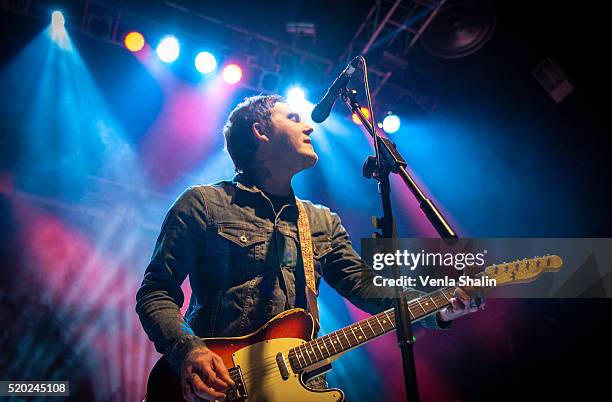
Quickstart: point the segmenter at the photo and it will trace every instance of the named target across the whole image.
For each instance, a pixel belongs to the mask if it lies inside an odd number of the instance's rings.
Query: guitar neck
[[[290,350],[288,355],[290,363],[295,371],[300,371],[308,367],[329,359],[387,333],[392,331],[396,328],[395,309],[390,309],[301,345]],[[563,261],[558,255],[547,255],[546,256],[520,260],[490,266],[474,277],[481,277],[494,278],[495,286],[533,281],[545,271],[555,271],[561,268]],[[411,323],[417,321],[448,306],[456,287],[449,287],[434,291],[408,303]],[[481,287],[486,288],[491,286],[486,285]]]
[[[294,348],[289,351],[289,360],[292,366],[297,372],[307,367],[336,356],[396,329],[395,312],[392,308],[370,317]],[[432,292],[408,303],[411,323],[417,321],[449,305],[455,287],[449,287]]]

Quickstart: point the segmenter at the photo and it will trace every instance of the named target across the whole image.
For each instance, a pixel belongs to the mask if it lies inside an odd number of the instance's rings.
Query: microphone
[[[315,123],[320,123],[327,119],[336,100],[340,94],[340,90],[348,84],[352,75],[361,62],[359,55],[352,60],[342,72],[334,81],[318,104],[312,109],[311,118]]]

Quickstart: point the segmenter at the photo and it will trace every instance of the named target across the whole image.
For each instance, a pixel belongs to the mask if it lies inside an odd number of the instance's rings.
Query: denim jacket
[[[186,190],[175,202],[166,216],[151,259],[136,297],[136,310],[146,332],[158,351],[164,355],[178,373],[187,352],[204,345],[200,337],[217,337],[240,336],[252,332],[283,311],[298,306],[297,301],[302,300],[298,292],[304,290],[304,283],[297,227],[298,208],[294,202],[275,211],[272,203],[266,195],[239,175],[232,181],[224,181],[211,185],[194,186]],[[374,271],[364,263],[353,248],[349,237],[338,216],[327,208],[307,201],[302,201],[308,216],[312,234],[317,289],[321,278],[360,309],[373,314],[393,307],[393,299],[388,290],[372,285]],[[180,285],[188,275],[193,293],[184,319],[179,310],[185,300]],[[439,328],[435,316],[430,316],[420,321],[422,327]],[[409,289],[408,299],[419,297],[423,293]]]

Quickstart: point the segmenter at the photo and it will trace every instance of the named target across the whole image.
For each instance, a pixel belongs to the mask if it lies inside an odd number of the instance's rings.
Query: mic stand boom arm
[[[441,238],[448,239],[457,239],[457,234],[432,201],[426,197],[425,193],[422,191],[406,169],[407,163],[397,149],[395,144],[389,139],[381,136],[377,134],[376,129],[364,115],[356,99],[356,91],[343,88],[341,95],[343,100],[352,112],[356,114],[368,132],[377,142],[375,146],[379,154],[376,158],[370,157],[364,166],[364,175],[369,178],[375,177],[380,183],[379,177],[383,177],[382,173],[397,173],[418,201],[421,209]],[[378,173],[378,166],[381,167],[382,172]],[[392,237],[386,236],[383,229],[383,237]]]
[[[341,90],[341,97],[352,112],[356,114],[374,140],[376,157],[369,156],[364,164],[363,171],[364,176],[368,178],[375,178],[379,184],[379,190],[382,198],[383,216],[380,221],[383,239],[390,239],[394,247],[397,238],[390,199],[390,188],[389,173],[398,173],[404,182],[418,200],[421,208],[429,220],[443,239],[456,239],[457,235],[433,203],[425,195],[412,178],[406,169],[407,163],[397,149],[395,144],[387,138],[379,136],[376,130],[362,112],[356,98],[356,91],[345,87]],[[406,293],[396,288],[395,314],[398,343],[402,356],[404,383],[408,402],[420,402],[414,356],[414,338],[411,326],[411,315],[408,304]],[[400,277],[399,267],[395,266],[394,276]]]

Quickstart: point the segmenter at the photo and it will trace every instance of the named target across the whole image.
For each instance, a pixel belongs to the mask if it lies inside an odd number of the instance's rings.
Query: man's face
[[[314,165],[318,159],[311,142],[310,135],[313,131],[312,127],[302,121],[300,115],[292,107],[285,103],[277,102],[271,111],[271,117],[272,129],[270,133],[265,133],[270,141],[263,146],[258,147],[259,157],[270,168],[276,170],[280,169],[293,174],[310,167]]]

